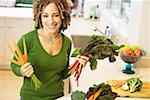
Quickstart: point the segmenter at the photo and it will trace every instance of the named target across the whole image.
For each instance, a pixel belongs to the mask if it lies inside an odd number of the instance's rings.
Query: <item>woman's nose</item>
[[[53,17],[49,17],[48,20],[49,22],[53,23],[54,22],[54,18]]]

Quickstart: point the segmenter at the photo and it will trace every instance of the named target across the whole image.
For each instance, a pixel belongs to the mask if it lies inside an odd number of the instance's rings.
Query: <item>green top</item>
[[[62,33],[63,40],[63,44],[61,50],[57,55],[51,56],[45,51],[40,42],[38,36],[37,30],[34,30],[22,36],[18,43],[18,45],[22,52],[23,52],[23,36],[25,37],[28,55],[28,60],[32,65],[34,69],[34,72],[35,74],[42,83],[41,87],[35,91],[34,83],[32,83],[31,79],[26,77],[24,77],[24,81],[20,94],[22,98],[22,100],[28,100],[30,97],[30,100],[53,100],[63,95],[63,85],[64,87],[63,79],[69,77],[68,72],[69,71],[67,66],[69,66],[69,59],[71,48],[71,40],[63,34]],[[14,65],[16,64],[11,64],[12,71],[18,76],[21,76],[20,71],[20,66]],[[15,57],[14,58],[15,60]]]

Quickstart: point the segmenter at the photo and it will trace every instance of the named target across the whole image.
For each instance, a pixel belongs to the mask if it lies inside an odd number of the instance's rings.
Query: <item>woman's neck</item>
[[[59,33],[50,33],[45,30],[41,28],[41,29],[38,30],[38,34],[42,37],[48,39],[57,39],[62,35]]]

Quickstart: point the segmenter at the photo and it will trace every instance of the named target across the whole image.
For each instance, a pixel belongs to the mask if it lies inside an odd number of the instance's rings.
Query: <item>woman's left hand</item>
[[[79,55],[76,57],[76,59],[78,62],[79,66],[85,67],[89,59],[88,57]]]
[[[85,56],[81,55],[83,56],[80,55],[79,54],[76,58],[75,62],[71,65],[69,73],[71,76],[75,71],[75,76],[77,81],[78,79],[79,78],[83,67],[85,67],[87,62],[88,62],[89,58]]]
[[[89,58],[85,56],[78,55],[76,58],[76,60],[72,67],[70,71],[71,75],[75,72],[76,82],[80,76],[81,72],[83,67],[85,67],[87,62],[88,62]]]

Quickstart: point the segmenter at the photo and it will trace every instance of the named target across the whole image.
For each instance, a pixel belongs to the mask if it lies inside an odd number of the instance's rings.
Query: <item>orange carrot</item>
[[[13,53],[13,54],[16,58],[16,60],[12,60],[10,59],[6,56],[2,56],[3,59],[7,61],[10,61],[15,64],[20,66],[20,67],[26,63],[28,59],[27,49],[26,46],[25,42],[25,38],[23,38],[23,45],[24,53],[23,55],[20,49],[17,44],[13,41],[16,51],[15,53],[9,44],[8,45],[9,50]],[[42,84],[38,78],[37,78],[35,74],[34,73],[31,77],[31,79],[33,82],[35,86],[35,91],[36,89],[37,91],[38,87],[39,89]]]
[[[28,58],[27,50],[26,45],[25,38],[23,36],[23,41],[24,53],[23,58],[24,62],[27,62]]]
[[[19,64],[21,64],[21,61],[17,55],[13,50],[9,44],[8,45],[9,50],[13,53],[13,54],[16,58]]]
[[[15,64],[20,66],[20,63],[14,60],[9,59],[7,56],[2,56],[2,57],[4,60],[9,61]]]
[[[128,81],[128,79],[124,80],[122,80],[113,85],[115,88],[119,88],[120,87]],[[138,76],[140,77],[136,77],[138,78],[142,78],[142,76]]]
[[[124,84],[126,84],[124,83],[128,81],[128,78],[127,80],[123,80],[112,86],[116,87],[114,88],[119,88],[120,87]]]
[[[21,61],[22,66],[24,63],[25,63],[23,59],[23,56],[17,44],[13,41],[14,45],[16,49],[16,51]]]

